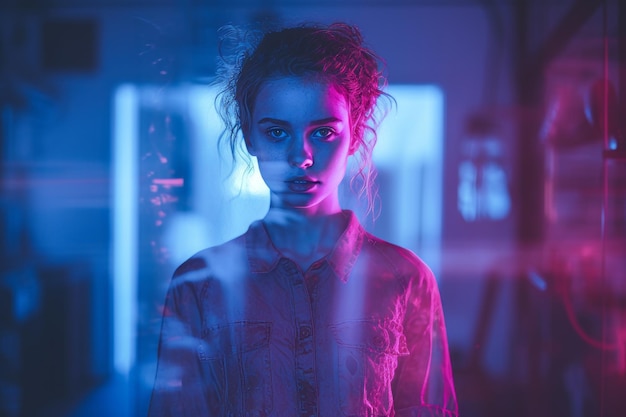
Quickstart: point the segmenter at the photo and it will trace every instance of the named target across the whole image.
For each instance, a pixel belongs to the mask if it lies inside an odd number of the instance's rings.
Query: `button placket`
[[[308,292],[310,301],[312,306],[314,306],[318,286],[320,282],[321,277],[324,272],[325,261],[321,260],[312,264],[309,269],[305,274],[305,279],[306,285]],[[314,312],[316,310],[312,307]]]
[[[291,284],[295,317],[296,335],[295,345],[296,379],[298,402],[298,416],[303,417],[318,416],[318,396],[315,369],[314,329],[313,325],[311,304],[304,276],[298,267],[291,261],[284,258],[281,262]]]

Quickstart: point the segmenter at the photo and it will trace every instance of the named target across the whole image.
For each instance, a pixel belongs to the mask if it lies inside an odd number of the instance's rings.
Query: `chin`
[[[286,208],[301,209],[308,209],[316,206],[320,204],[321,200],[312,196],[301,195],[296,198],[281,199],[281,206]]]

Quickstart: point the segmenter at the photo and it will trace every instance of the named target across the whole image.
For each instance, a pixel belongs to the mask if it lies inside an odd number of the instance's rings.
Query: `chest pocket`
[[[374,320],[360,320],[340,323],[330,326],[337,344],[335,359],[337,367],[338,387],[341,410],[345,416],[387,416],[392,413],[393,401],[391,386],[398,360],[398,356],[409,354],[405,337],[400,326],[386,321]]]
[[[202,375],[211,414],[217,416],[238,416],[261,417],[268,416],[273,408],[273,402],[269,343],[270,345],[271,324],[266,322],[243,321],[206,329],[202,333],[202,341],[197,350],[198,358],[200,362]]]

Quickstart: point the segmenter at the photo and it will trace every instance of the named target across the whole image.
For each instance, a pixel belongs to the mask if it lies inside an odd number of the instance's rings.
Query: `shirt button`
[[[311,335],[311,328],[308,326],[301,326],[300,329],[300,339],[304,339],[310,337]]]

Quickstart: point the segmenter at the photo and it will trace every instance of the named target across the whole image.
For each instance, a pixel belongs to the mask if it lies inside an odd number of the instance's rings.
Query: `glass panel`
[[[618,3],[609,1],[604,3],[571,38],[559,54],[548,63],[544,78],[546,113],[541,135],[544,142],[546,162],[544,191],[545,199],[546,238],[542,250],[542,269],[549,289],[545,325],[548,332],[540,336],[535,346],[536,356],[545,358],[534,365],[540,385],[534,390],[537,407],[545,405],[565,416],[616,416],[623,413],[626,388],[626,339],[624,329],[626,266],[626,205],[625,201],[626,159],[617,99],[619,82],[624,82],[624,70],[619,67],[620,52],[617,15]]]

